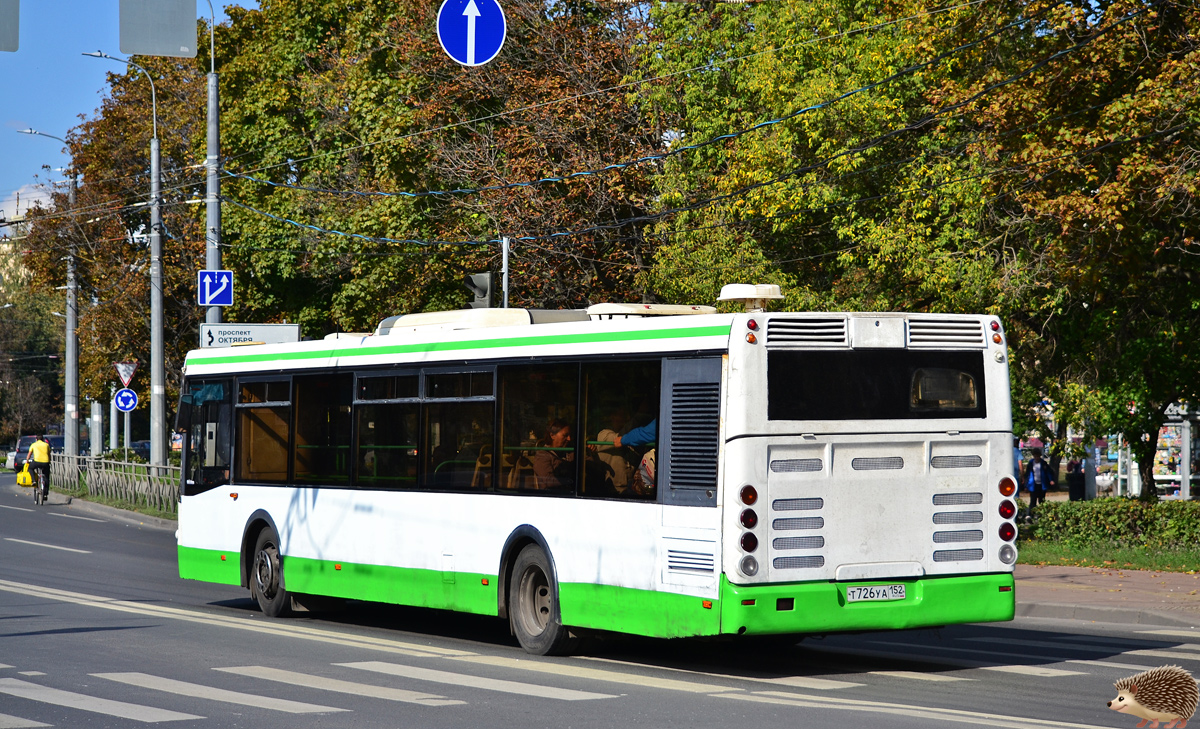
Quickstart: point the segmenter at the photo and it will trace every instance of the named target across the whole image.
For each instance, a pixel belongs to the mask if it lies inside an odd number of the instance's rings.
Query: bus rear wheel
[[[576,647],[577,639],[562,625],[557,592],[549,559],[541,547],[531,544],[522,549],[515,560],[509,587],[508,611],[511,629],[523,649],[534,655],[566,655]]]
[[[265,615],[271,618],[285,616],[290,606],[290,597],[283,585],[282,563],[278,547],[278,538],[272,529],[266,528],[259,533],[254,552],[250,583],[252,595]]]

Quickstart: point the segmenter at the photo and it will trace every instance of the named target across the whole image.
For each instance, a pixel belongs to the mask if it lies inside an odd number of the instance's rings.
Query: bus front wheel
[[[555,584],[551,578],[553,571],[547,556],[539,546],[530,544],[517,555],[509,585],[509,615],[512,631],[525,651],[535,655],[561,655],[569,653],[575,646],[576,640],[562,624]]]
[[[278,547],[278,538],[272,529],[266,528],[259,533],[254,552],[250,582],[252,595],[265,615],[275,618],[285,615],[290,605],[290,597],[283,586],[282,573],[282,564]]]

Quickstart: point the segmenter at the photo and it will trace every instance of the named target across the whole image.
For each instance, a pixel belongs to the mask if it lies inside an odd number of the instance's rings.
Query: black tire
[[[564,655],[574,651],[578,641],[562,623],[554,574],[549,558],[539,546],[531,544],[522,549],[515,560],[509,584],[508,611],[511,630],[524,650],[533,655]]]
[[[282,565],[278,547],[279,541],[273,529],[265,528],[259,533],[252,558],[249,580],[252,595],[265,615],[274,618],[288,614],[290,607],[290,596],[284,587]]]
[[[33,492],[33,496],[35,505],[41,505],[41,490],[40,485],[35,478],[35,480],[32,488]]]

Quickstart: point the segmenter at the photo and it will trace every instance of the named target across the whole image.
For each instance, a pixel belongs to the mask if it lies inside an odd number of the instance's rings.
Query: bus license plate
[[[905,599],[905,586],[901,584],[893,584],[889,585],[847,587],[847,602],[870,601],[888,601]]]

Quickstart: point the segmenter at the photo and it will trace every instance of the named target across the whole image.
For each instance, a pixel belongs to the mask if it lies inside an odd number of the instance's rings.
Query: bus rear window
[[[768,420],[878,420],[986,417],[986,399],[984,389],[983,351],[842,350],[834,351],[778,351],[768,351]]]

